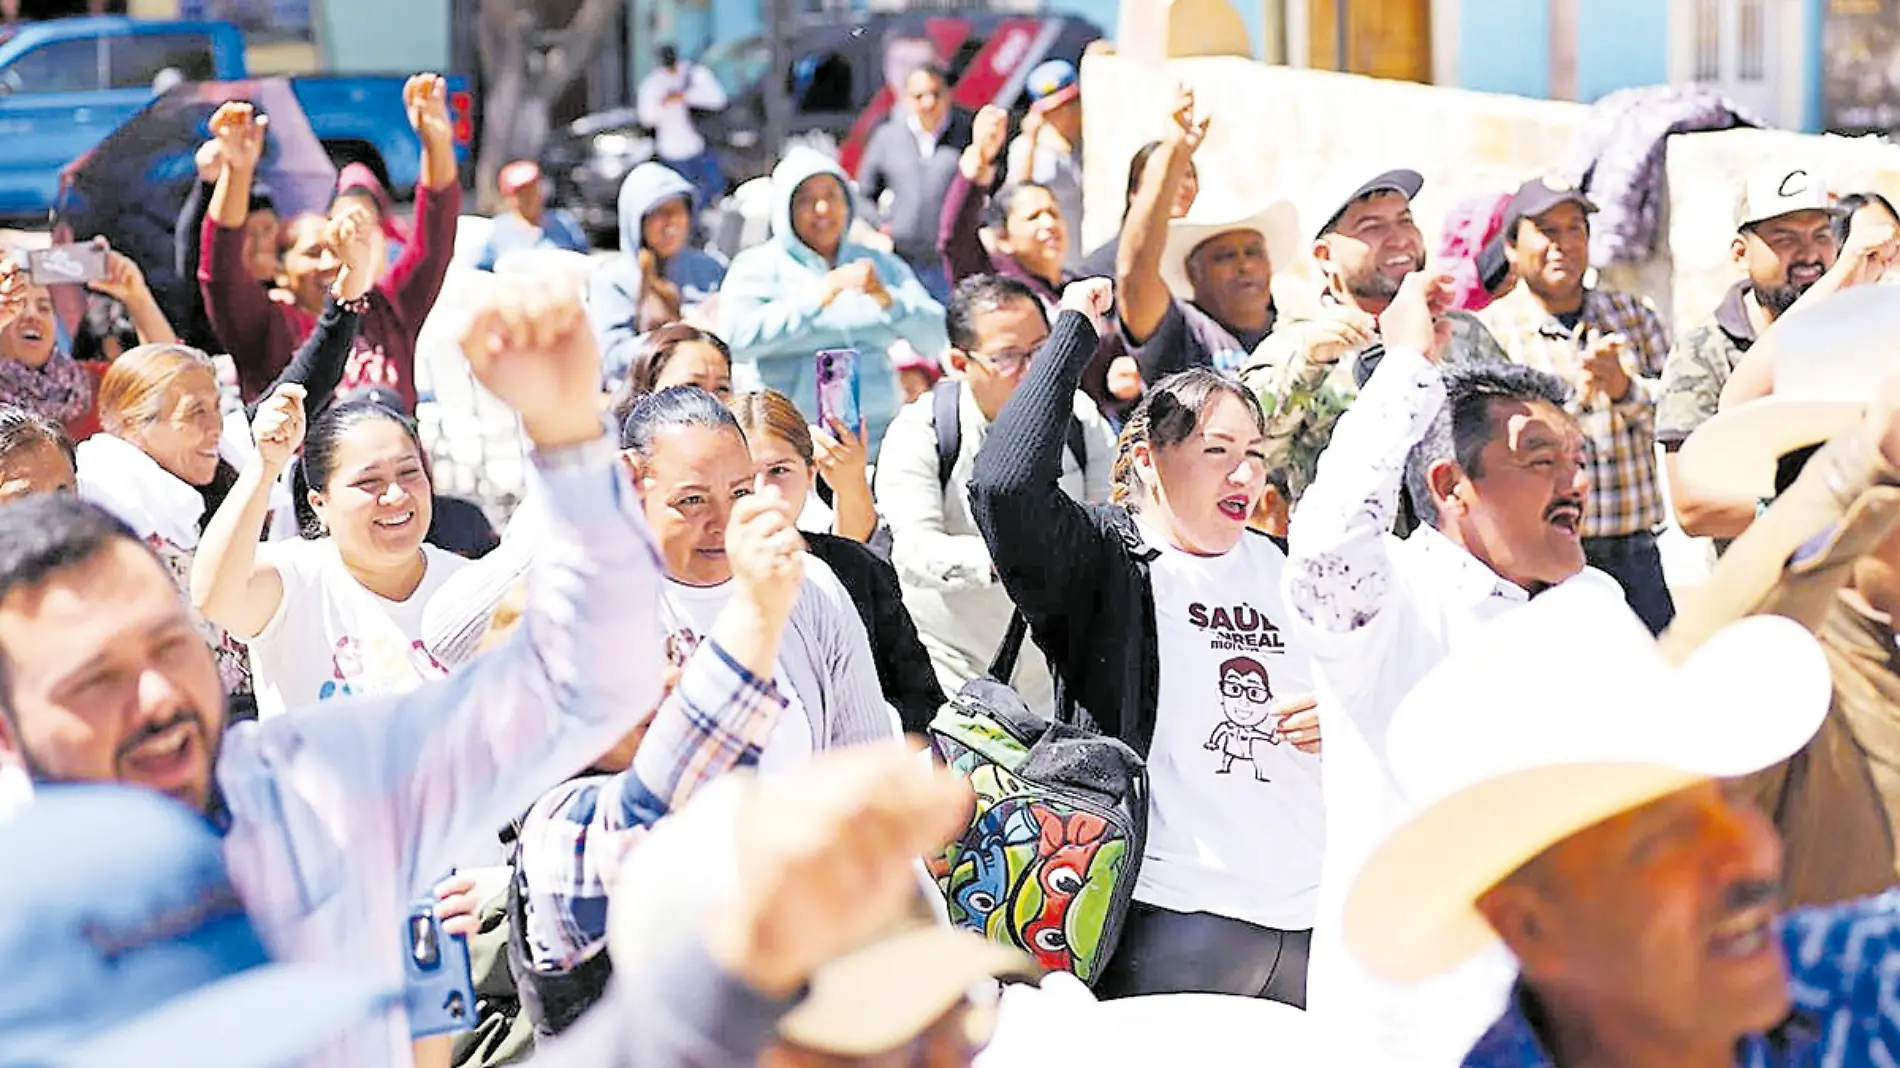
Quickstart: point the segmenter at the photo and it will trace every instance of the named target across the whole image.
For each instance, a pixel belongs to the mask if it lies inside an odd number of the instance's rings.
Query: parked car
[[[881,12],[845,26],[832,21],[808,22],[793,35],[791,68],[783,73],[790,97],[788,137],[836,145],[846,170],[854,172],[869,135],[898,102],[886,76],[892,41],[924,42],[948,71],[957,105],[972,110],[993,102],[1020,114],[1029,104],[1024,88],[1029,71],[1045,59],[1062,58],[1079,64],[1084,49],[1103,34],[1092,22],[1072,16],[938,15]],[[598,242],[617,241],[616,203],[619,181],[635,166],[653,157],[653,138],[633,108],[618,108],[583,116],[552,137],[543,155],[543,170],[554,182],[557,202],[574,211]],[[768,41],[755,35],[715,46],[698,60],[722,80],[733,101],[726,110],[702,119],[702,129],[720,158],[731,187],[771,172],[777,148],[765,143],[765,88],[770,66]]]
[[[0,164],[0,219],[43,226],[58,194],[61,169],[87,153],[166,90],[179,82],[239,81],[248,78],[244,40],[236,26],[217,21],[154,21],[117,17],[85,17],[33,22],[0,32]],[[408,196],[418,179],[420,146],[400,98],[405,75],[383,76],[306,76],[289,80],[297,102],[327,154],[336,163],[365,162],[400,196]],[[465,157],[473,129],[473,101],[466,79],[450,78],[451,109],[456,118],[458,147]]]

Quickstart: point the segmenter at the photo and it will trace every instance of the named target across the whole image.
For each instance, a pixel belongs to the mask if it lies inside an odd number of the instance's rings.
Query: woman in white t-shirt
[[[1229,377],[1202,368],[1156,382],[1123,428],[1111,505],[1084,505],[1057,491],[1072,400],[1111,303],[1107,284],[1094,280],[1070,286],[1054,329],[983,443],[970,484],[971,505],[1001,579],[1057,674],[1059,704],[1145,755],[1150,781],[1146,850],[1117,948],[1096,986],[1105,997],[1202,991],[1266,998],[1302,1007],[1324,838],[1317,715],[1312,707],[1310,655],[1292,642],[1291,616],[1281,597],[1284,546],[1247,526],[1266,489],[1265,419],[1254,395]]]
[[[252,430],[258,451],[205,531],[191,574],[191,594],[200,611],[249,644],[260,717],[347,695],[399,693],[447,673],[421,641],[421,615],[431,593],[467,561],[423,541],[432,521],[431,489],[416,431],[406,418],[371,399],[334,404],[304,433],[303,390],[287,385],[261,405]],[[258,544],[269,505],[269,492],[301,445],[311,508],[318,527],[301,540]]]
[[[725,528],[734,503],[755,490],[757,470],[738,422],[717,396],[693,386],[667,388],[634,404],[621,425],[621,445],[634,476],[648,525],[659,547],[669,577],[662,603],[670,663],[682,666],[732,594],[732,571],[724,553]],[[897,736],[897,718],[884,701],[865,628],[847,592],[822,560],[807,556],[801,595],[794,606],[778,659],[777,684],[789,701],[762,753],[760,767],[769,772],[805,762],[813,752]]]

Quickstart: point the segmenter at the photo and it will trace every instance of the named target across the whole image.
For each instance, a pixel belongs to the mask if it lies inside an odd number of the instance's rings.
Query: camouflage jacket
[[[1710,319],[1689,330],[1671,350],[1663,369],[1655,419],[1655,435],[1658,442],[1673,450],[1704,422],[1716,414],[1723,389],[1737,364],[1755,341],[1756,331],[1743,302],[1749,287],[1745,281],[1733,287]]]
[[[1318,339],[1312,318],[1283,317],[1271,332],[1241,367],[1241,381],[1258,395],[1268,420],[1266,451],[1268,470],[1285,472],[1291,505],[1295,505],[1315,476],[1319,457],[1330,441],[1335,422],[1358,395],[1353,370],[1359,359],[1357,353],[1330,363],[1310,359]],[[1471,314],[1460,311],[1449,313],[1453,324],[1448,362],[1487,361],[1505,363],[1509,359],[1490,332]]]

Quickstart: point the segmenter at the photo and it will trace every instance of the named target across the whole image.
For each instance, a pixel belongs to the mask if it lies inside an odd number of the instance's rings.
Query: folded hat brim
[[[973,986],[990,979],[1038,980],[1043,972],[1026,954],[965,931],[927,924],[893,935],[828,964],[818,972],[804,1001],[780,1021],[778,1032],[783,1039],[811,1051],[843,1057],[866,1057],[892,1050],[911,1040],[952,1010]]]
[[[1760,616],[1738,621],[1714,635],[1656,690],[1629,695],[1655,709],[1643,736],[1605,738],[1599,753],[1579,754],[1574,761],[1523,768],[1477,782],[1424,806],[1385,838],[1364,863],[1347,896],[1343,933],[1350,949],[1371,973],[1396,982],[1414,982],[1450,971],[1496,940],[1475,904],[1483,894],[1537,855],[1581,830],[1703,780],[1750,774],[1790,757],[1812,738],[1829,706],[1832,685],[1826,661],[1803,627],[1780,616]]]
[[[273,964],[254,968],[193,991],[129,1022],[77,1044],[45,1062],[51,1068],[121,1068],[132,1063],[147,1068],[276,1068],[301,1062],[354,1023],[368,1018],[392,1004],[394,996],[336,972],[307,964]]]
[[[1869,397],[1785,397],[1769,396],[1720,412],[1689,435],[1676,456],[1683,480],[1707,495],[1759,499],[1774,497],[1778,460],[1790,452],[1827,441],[1857,425],[1863,417]]]

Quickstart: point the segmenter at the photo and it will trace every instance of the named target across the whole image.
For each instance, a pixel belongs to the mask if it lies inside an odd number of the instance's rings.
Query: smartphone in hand
[[[35,286],[48,286],[60,284],[86,284],[104,279],[106,272],[106,249],[92,243],[71,243],[28,252],[28,274]]]
[[[852,432],[862,431],[862,419],[860,405],[860,353],[854,349],[825,349],[815,353],[815,375],[819,425],[826,427],[840,426]]]
[[[412,1039],[473,1029],[477,1014],[470,955],[465,936],[443,934],[433,896],[415,901],[408,914],[403,934],[405,949],[405,998]]]

